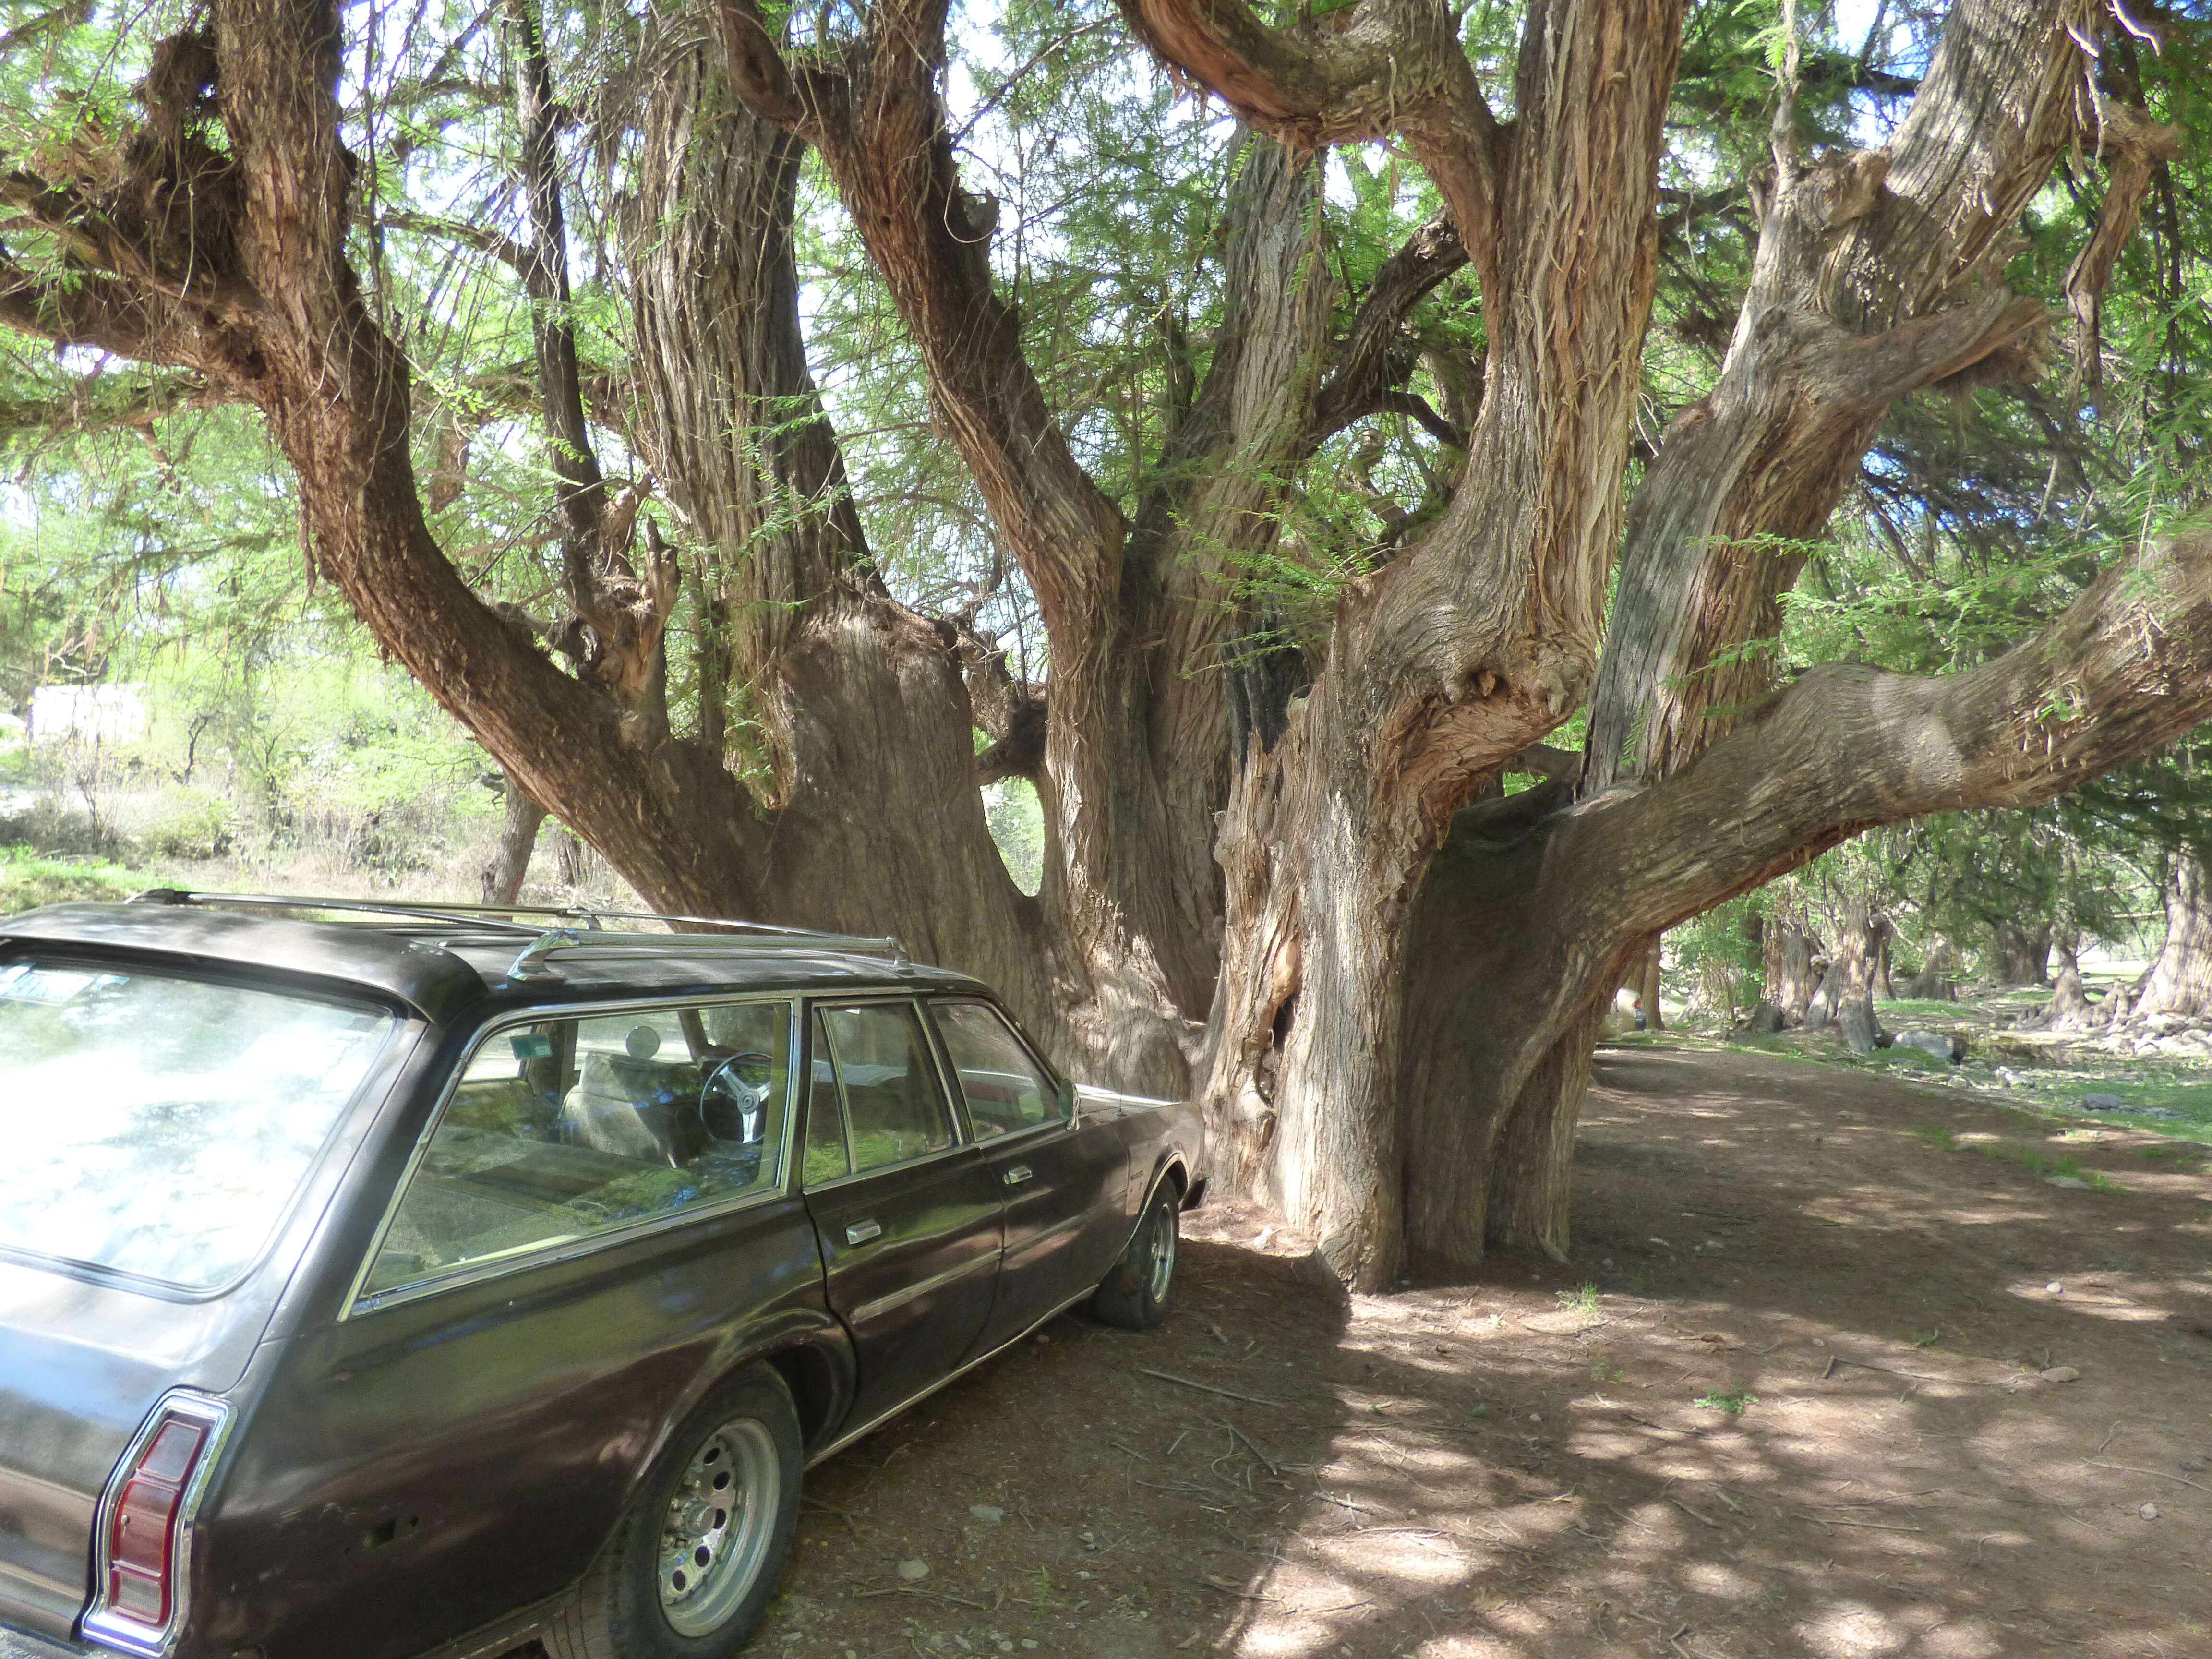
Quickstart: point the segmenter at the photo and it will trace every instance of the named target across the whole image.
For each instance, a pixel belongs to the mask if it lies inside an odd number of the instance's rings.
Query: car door
[[[849,1427],[870,1423],[933,1386],[958,1368],[977,1340],[991,1309],[1001,1246],[1001,1201],[996,1176],[958,1132],[916,1004],[902,999],[817,1005],[811,1018],[805,1168],[806,1200],[819,1237],[830,1303],[853,1336],[860,1375]]]
[[[932,1001],[931,1018],[958,1089],[969,1129],[1005,1203],[1003,1254],[996,1292],[978,1351],[994,1349],[1097,1285],[1123,1248],[1129,1227],[1127,1146],[1109,1125],[1086,1123],[1073,1109],[1073,1091],[1062,1091],[1000,1011],[980,999],[945,998]]]

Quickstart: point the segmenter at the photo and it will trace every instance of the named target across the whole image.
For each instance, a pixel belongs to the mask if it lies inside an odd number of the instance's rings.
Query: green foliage
[[[1745,1390],[1709,1392],[1693,1400],[1692,1404],[1700,1408],[1719,1411],[1732,1415],[1739,1415],[1749,1407],[1759,1403],[1759,1397]]]

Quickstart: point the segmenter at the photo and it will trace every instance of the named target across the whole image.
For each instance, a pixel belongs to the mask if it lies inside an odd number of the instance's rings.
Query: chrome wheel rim
[[[1146,1279],[1152,1300],[1157,1304],[1164,1301],[1172,1281],[1177,1250],[1177,1229],[1173,1212],[1163,1209],[1157,1216],[1147,1250]]]
[[[670,1626],[682,1637],[709,1634],[726,1623],[757,1582],[765,1560],[780,1504],[781,1469],[774,1441],[764,1425],[752,1419],[735,1419],[713,1431],[695,1451],[667,1510],[659,1553],[658,1580],[661,1607]]]

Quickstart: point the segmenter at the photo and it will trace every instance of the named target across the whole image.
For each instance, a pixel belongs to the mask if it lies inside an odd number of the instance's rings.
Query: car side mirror
[[[1076,1091],[1075,1085],[1072,1081],[1063,1079],[1058,1083],[1057,1096],[1060,1114],[1064,1120],[1073,1118]]]

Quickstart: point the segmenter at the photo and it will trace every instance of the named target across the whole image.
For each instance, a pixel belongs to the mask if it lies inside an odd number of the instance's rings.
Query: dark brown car
[[[193,1659],[389,1659],[495,1653],[538,1635],[559,1659],[704,1659],[740,1649],[772,1592],[790,1542],[803,1470],[1079,1301],[1110,1322],[1141,1327],[1159,1318],[1176,1268],[1176,1214],[1204,1192],[1203,1131],[1190,1108],[1074,1088],[1057,1076],[983,986],[871,940],[774,931],[617,932],[570,912],[566,930],[487,914],[157,893],[130,904],[57,906],[0,921],[0,1659],[108,1651]]]

